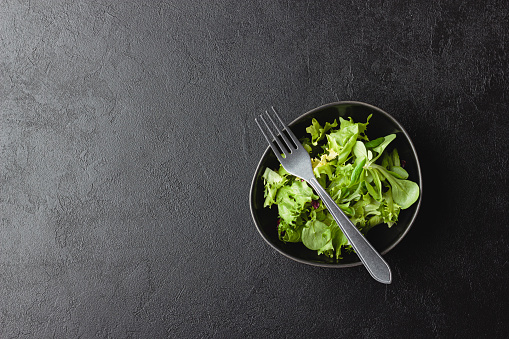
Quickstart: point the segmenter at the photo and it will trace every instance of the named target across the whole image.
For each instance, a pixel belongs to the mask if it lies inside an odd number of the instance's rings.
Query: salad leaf
[[[333,150],[337,155],[337,159],[338,163],[342,164],[347,160],[349,155],[357,141],[358,138],[366,138],[363,136],[366,129],[368,122],[364,124],[358,123],[354,123],[352,119],[346,120],[340,117],[340,130],[332,131],[326,135],[329,143],[329,148]]]
[[[318,181],[358,229],[365,234],[374,227],[384,223],[390,228],[397,222],[400,211],[409,207],[418,200],[420,192],[418,185],[409,179],[410,175],[403,167],[403,163],[396,148],[389,149],[392,141],[396,139],[396,133],[382,136],[370,141],[366,135],[366,131],[370,117],[363,123],[354,122],[351,118],[345,119],[339,116],[339,122],[326,123],[323,127],[315,118],[306,130],[309,136],[300,140],[309,154],[313,154],[311,160],[314,174]],[[301,242],[308,248],[328,257],[339,259],[345,251],[352,251],[351,246],[332,216],[308,184],[302,180],[291,175],[281,166],[276,170],[267,168],[262,176],[265,187],[264,198],[264,208],[277,205],[279,215],[278,228],[279,240],[286,242]]]
[[[293,226],[293,227],[285,223],[283,222],[285,221],[280,221],[280,223],[278,227],[279,236],[280,240],[284,241],[285,242],[302,242],[301,237],[303,226],[304,225]]]
[[[330,227],[324,223],[318,220],[311,220],[313,221],[308,221],[302,231],[302,241],[307,248],[314,250],[318,250],[324,247],[328,243],[332,243],[332,233]]]
[[[383,137],[381,137],[374,140],[367,142],[365,145],[366,148],[373,148],[379,146],[383,141],[384,143],[385,138]]]
[[[392,166],[390,167],[389,168],[389,173],[399,179],[407,179],[409,175],[407,171],[401,167],[399,166]]]
[[[265,187],[265,193],[264,195],[265,199],[264,203],[264,207],[270,206],[275,203],[276,196],[279,188],[283,187],[287,180],[285,176],[281,176],[279,173],[274,171],[269,168],[266,168],[262,177],[264,179]]]
[[[313,200],[317,200],[318,197],[307,183],[299,179],[294,179],[291,183],[278,189],[276,201],[280,218],[289,225],[295,225],[304,209],[305,209],[307,204],[310,204]]]
[[[398,150],[395,148],[394,148],[390,156],[390,157],[392,160],[391,166],[401,166]]]
[[[392,188],[392,193],[394,201],[403,209],[409,208],[412,204],[416,202],[419,197],[419,189],[418,185],[414,182],[408,180],[404,180],[396,178],[392,173],[381,166],[375,165],[377,170],[388,180]]]
[[[363,159],[357,164],[351,176],[350,185],[356,184],[359,179],[363,170],[364,170],[364,166],[366,162],[366,158]]]
[[[382,212],[383,222],[384,222],[390,227],[396,223],[397,221],[400,210],[399,206],[393,202],[392,193],[390,187],[389,186],[388,190],[384,194],[384,200],[385,202],[383,210],[382,208]]]
[[[359,141],[357,141],[354,146],[352,150],[356,158],[356,162],[363,160],[361,159],[372,160],[370,159],[369,158],[368,151],[366,147],[363,142]]]
[[[386,148],[396,137],[396,135],[395,134],[391,134],[384,137],[384,141],[377,146],[373,148],[373,151],[377,152],[379,154],[370,162],[374,163],[383,153],[383,152]]]
[[[332,228],[332,242],[333,248],[336,250],[335,255],[336,259],[340,259],[341,257],[341,251],[342,247],[346,247],[350,245],[348,240],[335,221],[334,222],[331,226]],[[325,251],[323,253],[327,255],[328,254],[329,257],[333,257],[332,253],[326,253]]]
[[[306,130],[311,136],[312,143],[315,147],[325,136],[325,133],[338,125],[337,121],[335,121],[331,124],[327,122],[326,123],[324,127],[321,126],[316,119],[312,118],[312,125],[306,128]]]
[[[311,160],[314,174],[315,174],[315,177],[319,178],[324,174],[330,179],[332,179],[333,175],[333,163],[329,162],[327,156],[327,154],[323,154],[320,158],[321,159],[316,159],[316,158]]]

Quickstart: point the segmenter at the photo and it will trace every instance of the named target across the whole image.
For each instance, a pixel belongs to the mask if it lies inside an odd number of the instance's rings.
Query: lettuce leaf
[[[336,120],[331,124],[327,121],[324,127],[321,126],[316,119],[312,119],[312,125],[306,128],[306,130],[311,136],[311,142],[314,146],[318,145],[318,142],[322,140],[325,136],[328,131],[335,127],[337,127],[338,124]]]
[[[274,171],[269,168],[266,168],[262,177],[264,181],[264,195],[265,199],[264,203],[264,207],[270,207],[274,204],[276,204],[276,199],[277,193],[280,188],[284,186],[287,181],[286,176],[282,176],[277,172]]]
[[[322,127],[315,118],[306,130],[309,135],[301,140],[308,153],[313,153],[312,163],[313,171],[318,181],[327,191],[343,211],[363,234],[380,224],[384,223],[391,227],[397,222],[400,211],[409,207],[418,200],[420,190],[417,184],[409,180],[409,173],[404,169],[396,147],[388,152],[391,142],[397,137],[394,133],[370,141],[366,135],[366,131],[371,115],[365,123],[355,123],[352,118],[344,119],[339,116],[339,122],[327,123]],[[265,198],[264,207],[278,206],[279,221],[277,226],[280,240],[286,242],[301,242],[308,248],[328,257],[340,259],[343,252],[352,250],[347,239],[329,212],[308,184],[304,181],[291,175],[281,166],[276,170],[267,168],[262,176],[265,184]]]

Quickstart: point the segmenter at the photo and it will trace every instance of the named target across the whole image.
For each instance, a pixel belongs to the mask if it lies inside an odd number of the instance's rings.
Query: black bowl
[[[365,122],[369,115],[372,115],[366,132],[370,140],[393,133],[398,136],[389,146],[397,148],[401,159],[405,161],[405,168],[409,174],[409,179],[417,183],[421,190],[419,200],[407,209],[401,210],[397,223],[390,228],[385,224],[378,225],[369,231],[366,237],[379,253],[385,254],[397,245],[408,232],[418,213],[422,197],[422,181],[420,167],[416,151],[409,136],[402,126],[391,115],[376,107],[362,102],[347,101],[332,103],[316,108],[304,114],[289,124],[290,128],[299,139],[307,134],[305,130],[314,118],[323,125],[326,121],[332,123],[335,119],[351,117],[356,122]],[[344,254],[342,259],[332,259],[308,249],[301,243],[285,243],[279,240],[277,230],[277,221],[278,217],[277,206],[264,208],[264,188],[262,176],[266,167],[273,169],[279,168],[279,163],[271,149],[267,147],[256,169],[252,182],[250,194],[250,205],[252,217],[259,232],[265,241],[280,253],[298,262],[318,266],[339,268],[360,265],[360,260],[354,252]]]

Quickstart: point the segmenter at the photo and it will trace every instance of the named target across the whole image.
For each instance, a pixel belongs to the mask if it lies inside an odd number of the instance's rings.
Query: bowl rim
[[[379,112],[384,115],[396,125],[407,138],[413,153],[416,159],[417,171],[419,179],[419,197],[415,211],[413,214],[408,226],[392,245],[380,253],[382,256],[386,254],[402,241],[411,228],[417,216],[421,206],[422,198],[422,174],[418,154],[412,141],[409,135],[402,125],[391,115],[378,107],[364,102],[356,101],[338,101],[322,105],[312,109],[300,115],[287,125],[290,127],[298,121],[317,112],[334,106],[343,105],[357,105],[364,106]],[[362,265],[362,261],[347,264],[325,263],[315,262],[299,258],[289,254],[281,250],[272,244],[263,233],[256,220],[253,205],[253,193],[258,171],[264,158],[266,157],[267,153],[272,151],[268,145],[258,163],[254,174],[251,183],[249,195],[249,201],[251,216],[258,232],[268,245],[281,254],[288,258],[301,263],[313,266],[332,268],[341,268],[352,267]]]

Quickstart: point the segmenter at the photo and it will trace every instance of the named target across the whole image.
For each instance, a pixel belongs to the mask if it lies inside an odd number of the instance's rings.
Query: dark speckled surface
[[[508,188],[509,70],[509,6],[507,1],[416,2],[398,1],[214,1],[206,4],[201,1],[1,1],[0,5],[0,338],[144,338],[345,337],[352,338],[508,337],[509,275]],[[254,123],[254,116],[274,104],[287,122],[318,105],[341,100],[361,100],[388,111],[406,127],[419,153],[426,191],[420,215],[407,237],[386,256],[395,276],[389,287],[375,282],[362,267],[334,270],[300,265],[273,251],[259,236],[250,217],[248,198],[252,174],[267,144]]]

